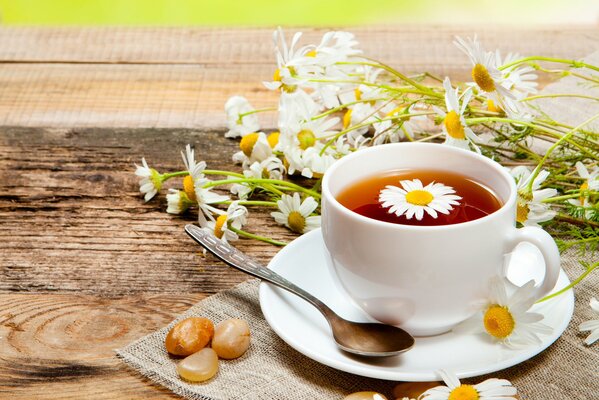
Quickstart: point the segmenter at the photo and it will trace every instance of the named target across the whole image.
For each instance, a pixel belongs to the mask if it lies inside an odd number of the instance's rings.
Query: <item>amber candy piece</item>
[[[180,356],[187,356],[197,352],[204,348],[210,341],[214,334],[214,326],[212,322],[206,318],[200,317],[192,317],[183,320],[176,324],[168,333],[165,340],[166,349],[170,354]]]
[[[215,351],[210,348],[205,348],[181,360],[177,366],[177,371],[180,377],[191,382],[202,382],[210,379],[218,372],[218,357]]]
[[[220,358],[227,359],[231,359],[238,358],[246,352],[250,344],[250,330],[246,321],[238,319],[228,319],[217,324],[215,328],[214,337],[212,341],[212,347],[216,352]]]

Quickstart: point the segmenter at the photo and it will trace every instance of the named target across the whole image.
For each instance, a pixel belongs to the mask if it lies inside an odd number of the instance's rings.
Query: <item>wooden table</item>
[[[223,138],[224,126],[223,104],[231,94],[245,94],[257,108],[272,105],[277,98],[260,84],[271,77],[274,66],[270,29],[169,29],[119,28],[75,29],[1,28],[0,33],[0,287],[0,399],[94,399],[175,398],[172,394],[135,374],[116,359],[113,350],[163,326],[199,299],[245,280],[246,276],[226,268],[210,257],[204,258],[196,245],[183,233],[183,225],[194,217],[174,217],[165,213],[165,199],[144,203],[138,192],[133,163],[144,157],[160,170],[181,169],[179,151],[188,143],[194,144],[200,155],[212,168],[234,168],[230,160],[237,142]],[[428,71],[463,79],[467,78],[467,59],[451,45],[453,34],[468,35],[477,31],[485,46],[522,53],[579,58],[599,48],[598,26],[537,29],[406,27],[353,28],[365,53],[405,71]],[[291,234],[255,213],[248,228],[282,239],[291,240]],[[266,263],[277,250],[274,246],[240,240],[239,247]],[[323,32],[307,28],[307,40],[314,41]],[[273,127],[274,116],[265,119],[266,128]]]

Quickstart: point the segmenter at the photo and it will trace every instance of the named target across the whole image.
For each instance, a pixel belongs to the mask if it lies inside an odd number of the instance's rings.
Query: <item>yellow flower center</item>
[[[458,387],[452,390],[449,395],[448,400],[479,400],[480,397],[478,391],[474,387],[470,385],[463,384]]]
[[[589,186],[588,181],[585,181],[580,187],[581,196],[579,198],[580,204],[583,205],[584,205],[584,201],[585,197],[586,196],[582,195],[582,192],[588,190]]]
[[[280,132],[272,132],[272,133],[268,135],[267,140],[271,148],[273,148],[278,144],[280,135]]]
[[[485,313],[483,320],[485,329],[489,335],[499,339],[503,339],[511,335],[515,326],[514,318],[507,307],[498,305],[491,305]]]
[[[349,127],[351,123],[351,118],[353,110],[352,109],[348,109],[344,115],[343,120],[343,128],[345,129]]]
[[[503,113],[503,111],[501,107],[495,104],[493,100],[489,99],[487,101],[487,107],[489,111],[497,113]]]
[[[247,135],[243,137],[242,138],[239,145],[240,148],[247,157],[250,157],[252,153],[253,148],[259,137],[258,133],[254,132]]]
[[[528,191],[522,189],[518,191],[517,211],[516,221],[522,224],[528,220],[529,207],[528,205],[530,201],[532,201],[533,197],[532,193]]]
[[[516,221],[523,224],[523,223],[527,221],[528,217],[529,209],[527,204],[525,203],[518,202],[517,207]]]
[[[227,216],[228,215],[225,214],[218,216],[215,223],[214,233],[216,237],[220,239],[224,235],[224,231],[223,228],[225,224],[227,221]]]
[[[446,116],[444,120],[444,124],[448,134],[450,136],[453,138],[462,140],[465,139],[465,133],[464,128],[460,120],[460,116],[454,111],[449,111]]]
[[[310,52],[306,53],[306,57],[316,57],[317,53],[316,50],[311,50]]]
[[[496,90],[495,83],[493,79],[484,65],[480,64],[476,64],[472,70],[472,75],[473,79],[476,83],[483,91],[488,92],[492,92]]]
[[[434,197],[430,192],[423,190],[414,190],[407,193],[405,197],[407,202],[414,205],[423,206],[428,205],[432,201]]]
[[[310,147],[314,146],[316,141],[316,138],[314,134],[311,130],[305,129],[298,133],[297,137],[299,141],[300,149],[305,150]]]
[[[359,88],[355,88],[354,91],[355,97],[357,101],[360,101],[362,96],[362,92],[361,91]]]
[[[195,191],[194,182],[194,181],[191,175],[188,175],[184,177],[183,182],[183,188],[185,193],[190,200],[195,201],[197,200]]]
[[[291,230],[297,233],[303,233],[306,224],[306,220],[303,216],[302,214],[297,211],[291,211],[288,216],[288,225]]]
[[[281,84],[281,89],[286,92],[288,93],[292,93],[297,89],[297,85],[288,85],[284,83]],[[274,71],[273,76],[273,81],[282,82],[282,79],[281,72],[280,68],[278,68]],[[286,68],[290,71],[292,75],[295,74],[295,69],[292,67],[288,67]]]

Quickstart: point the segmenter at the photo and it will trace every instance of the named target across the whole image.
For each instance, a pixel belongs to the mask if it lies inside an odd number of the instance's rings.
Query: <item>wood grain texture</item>
[[[132,373],[114,357],[114,349],[125,345],[150,331],[158,329],[171,321],[176,314],[185,310],[204,296],[200,295],[145,295],[124,297],[117,300],[76,294],[54,294],[38,295],[14,294],[0,294],[0,399],[53,399],[178,398],[166,390],[150,385],[148,381]]]
[[[135,28],[0,28],[0,125],[55,127],[192,127],[219,130],[223,125],[223,104],[233,94],[244,94],[258,108],[276,105],[276,96],[261,85],[262,81],[271,79],[275,66],[271,29]],[[487,48],[521,53],[573,58],[581,58],[599,48],[599,30],[596,26],[578,27],[574,26],[527,29],[523,28],[422,26],[351,27],[365,54],[407,72],[427,71],[457,79],[468,79],[469,61],[452,43],[454,35],[469,36],[477,34]],[[324,31],[317,29],[302,29],[305,33],[304,43],[317,42]],[[262,125],[272,129],[275,121],[272,115],[265,115]]]
[[[211,257],[204,258],[199,248],[183,231],[184,224],[195,220],[195,216],[178,217],[167,214],[164,193],[145,205],[138,191],[137,178],[133,175],[134,163],[139,163],[142,156],[162,172],[185,169],[179,153],[187,143],[194,145],[199,158],[206,160],[210,169],[234,169],[230,158],[237,145],[236,141],[224,138],[222,132],[200,132],[188,130],[76,130],[10,129],[0,130],[0,217],[3,229],[0,233],[0,253],[2,257],[0,291],[73,292],[97,293],[107,297],[136,293],[213,293],[245,280],[244,274],[225,267]],[[291,237],[283,228],[273,228],[270,217],[262,213],[252,213],[249,230],[283,239]],[[243,240],[238,246],[266,264],[277,249],[271,245]],[[166,187],[180,185],[180,180],[174,180]]]

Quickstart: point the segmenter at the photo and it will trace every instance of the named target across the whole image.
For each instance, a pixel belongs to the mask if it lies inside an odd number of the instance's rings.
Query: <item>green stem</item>
[[[373,101],[379,101],[386,100],[386,98],[372,98],[374,99],[360,100],[359,100],[352,102],[345,103],[337,107],[327,110],[327,111],[315,116],[310,119],[312,120],[316,120],[322,118],[326,116],[342,110],[346,108],[349,106],[361,103],[367,103]]]
[[[229,226],[229,228],[228,229],[236,233],[240,236],[241,236],[262,241],[271,244],[279,246],[284,246],[288,244],[285,242],[279,241],[258,235],[254,234]]]
[[[593,116],[580,124],[574,128],[564,135],[558,140],[548,149],[543,157],[533,172],[530,178],[528,185],[528,191],[532,193],[532,188],[534,181],[539,174],[543,165],[546,161],[551,153],[563,142],[565,141],[575,133],[581,128],[586,125],[598,118],[599,118],[599,113]]]
[[[594,70],[599,72],[599,67],[581,61],[549,57],[534,56],[530,56],[513,61],[498,68],[500,70],[504,70],[513,66],[531,61],[540,61],[553,62],[567,64],[575,68],[580,68],[584,67],[589,69]]]
[[[242,178],[246,177],[242,174],[228,171],[220,170],[204,170],[203,173],[207,175],[217,175],[232,176]]]
[[[435,92],[428,87],[429,86],[422,85],[403,74],[391,67],[378,61],[371,60],[375,62],[340,62],[336,64],[345,65],[361,65],[370,66],[383,69],[389,72],[405,82],[433,97],[443,98],[445,96],[443,94]]]
[[[258,206],[265,206],[276,207],[278,206],[276,202],[268,201],[248,200],[237,200],[236,202],[241,205]],[[225,201],[219,204],[224,204],[228,205],[234,202],[232,201]]]
[[[338,138],[352,131],[353,130],[368,126],[373,124],[374,122],[367,122],[351,126],[337,133],[330,139],[326,143],[324,147],[320,150],[320,155],[323,155],[326,149],[332,145]],[[430,115],[434,115],[436,112],[418,112],[420,113],[404,114],[398,114],[380,119],[375,122],[378,123],[389,120],[394,120],[409,119],[413,116]],[[324,137],[325,139],[328,137]]]
[[[511,123],[530,127],[544,133],[549,134],[553,138],[560,139],[555,142],[556,143],[563,139],[570,144],[589,156],[594,158],[597,156],[590,152],[585,148],[579,144],[570,140],[569,137],[563,138],[568,135],[568,133],[564,134],[563,132],[547,127],[542,126],[528,122],[502,117],[482,117],[478,118],[472,118],[466,119],[468,126],[486,122],[498,122]],[[579,128],[577,127],[568,132],[570,133],[575,132]],[[581,126],[591,121],[585,121]]]
[[[177,171],[179,172],[167,173],[161,174],[161,178],[163,182],[174,177],[186,176],[189,175],[188,171]]]
[[[238,179],[218,180],[207,183],[202,187],[206,188],[213,187],[226,184],[243,183],[268,184],[272,184],[282,186],[286,186],[305,193],[318,199],[320,199],[321,195],[314,191],[305,188],[299,185],[289,182],[280,180],[272,179],[250,178],[246,178],[242,179]]]
[[[544,95],[536,95],[527,97],[521,100],[522,101],[529,101],[537,99],[546,98],[553,98],[566,97],[581,98],[599,101],[599,98],[593,96],[589,96],[580,94],[548,94]]]
[[[249,111],[244,113],[240,113],[239,115],[239,119],[241,119],[245,116],[250,115],[256,113],[273,111],[277,111],[277,108],[275,107],[269,107],[267,108],[257,109]]]
[[[559,213],[554,217],[554,219],[563,221],[574,225],[578,225],[586,227],[586,226],[590,226],[595,228],[599,228],[599,223],[593,221],[587,220],[578,219],[565,214]]]
[[[536,302],[537,304],[543,302],[560,295],[572,288],[584,279],[588,275],[599,266],[599,262],[597,262],[588,267],[586,271],[568,285],[560,290],[554,293],[544,297]]]
[[[586,197],[589,195],[593,195],[599,193],[599,192],[591,191],[580,191],[574,194],[564,195],[556,197],[548,198],[541,201],[543,203],[551,203],[569,199],[581,197]]]

